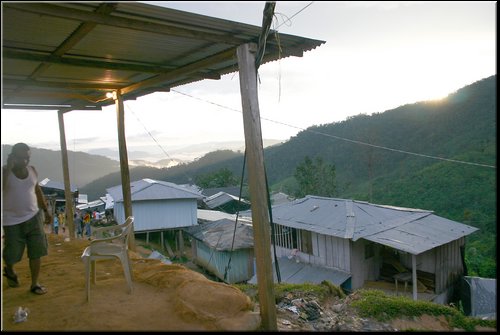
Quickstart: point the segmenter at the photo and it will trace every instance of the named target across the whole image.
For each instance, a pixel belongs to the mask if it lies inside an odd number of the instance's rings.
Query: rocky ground
[[[437,317],[428,315],[424,315],[420,317],[395,319],[388,322],[381,322],[374,319],[361,317],[356,309],[350,305],[352,302],[359,298],[359,293],[355,292],[343,298],[335,297],[329,297],[322,300],[309,293],[304,294],[300,293],[290,293],[280,300],[277,306],[277,325],[279,331],[325,331],[348,332],[382,332],[413,331],[448,331],[446,332],[459,331],[461,332],[465,330],[451,327],[444,316]],[[496,332],[495,328],[476,327],[476,331],[487,331]]]
[[[451,327],[444,316],[437,317],[428,315],[411,318],[398,318],[384,323],[372,318],[361,317],[356,308],[352,307],[351,303],[359,298],[359,293],[355,292],[342,298],[333,295],[326,298],[321,298],[310,292],[292,292],[277,300],[277,326],[279,331],[323,331],[352,332],[395,332],[409,330],[416,331],[465,331]],[[210,279],[215,281],[219,280],[188,260],[183,265],[190,269],[201,273]],[[254,301],[257,294],[256,289],[249,289],[244,292]],[[476,327],[476,331],[487,331],[496,332],[495,328]],[[191,259],[189,247],[187,247],[185,255],[187,259]],[[258,312],[259,308],[258,303],[255,303],[255,311]]]

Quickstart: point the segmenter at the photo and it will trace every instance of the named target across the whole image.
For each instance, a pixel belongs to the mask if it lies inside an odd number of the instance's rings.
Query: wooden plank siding
[[[462,275],[464,271],[460,253],[460,248],[464,243],[464,237],[425,252],[416,256],[417,262],[417,270],[435,274],[435,287],[434,291],[437,295],[448,289]],[[412,268],[411,263],[412,255],[407,253],[400,255],[401,264],[410,269]]]
[[[276,246],[276,253],[278,257],[287,257],[294,255],[302,262],[309,264],[333,268],[341,270],[349,273],[351,268],[350,257],[350,244],[349,240],[332,236],[329,236],[308,231],[297,229],[276,224],[275,228]]]
[[[202,266],[221,280],[231,284],[247,281],[255,275],[254,268],[254,256],[253,249],[240,249],[232,251],[226,250],[218,251],[207,246],[204,242],[194,239],[192,245],[194,260],[198,265]],[[227,278],[224,280],[224,274],[229,263],[230,267],[227,271]]]
[[[435,271],[436,275],[436,293],[441,293],[454,284],[457,279],[462,275],[464,271],[460,254],[460,246],[464,244],[464,237],[436,248],[436,264],[437,266]]]

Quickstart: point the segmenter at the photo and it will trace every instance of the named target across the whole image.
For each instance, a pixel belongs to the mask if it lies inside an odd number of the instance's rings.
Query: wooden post
[[[417,295],[417,272],[416,274],[417,269],[416,258],[417,256],[413,254],[412,255],[412,288],[413,300],[416,301],[418,300]]]
[[[277,323],[271,251],[270,226],[267,204],[267,192],[265,178],[262,137],[257,89],[257,71],[255,65],[255,54],[257,50],[256,43],[243,44],[237,48],[237,53],[239,69],[240,87],[242,101],[243,115],[248,171],[249,192],[251,199],[252,220],[254,239],[254,250],[255,254],[260,308],[263,330],[277,331]]]
[[[68,160],[66,140],[64,122],[63,111],[58,111],[58,116],[60,137],[60,141],[63,173],[65,194],[65,219],[66,225],[69,230],[69,237],[71,241],[75,236],[75,230],[73,218],[73,195],[71,191],[71,187],[69,173]],[[55,201],[54,206],[55,208]]]
[[[128,156],[126,144],[124,116],[124,106],[122,97],[119,91],[114,91],[113,97],[115,101],[117,116],[118,134],[119,150],[120,164],[122,187],[122,191],[124,204],[125,218],[132,216],[131,194],[130,179],[128,160]],[[132,232],[129,239],[129,249],[135,251],[135,245],[134,228],[132,223]]]
[[[184,246],[183,236],[182,229],[179,229],[178,232],[179,247],[180,255],[181,256],[185,255]]]

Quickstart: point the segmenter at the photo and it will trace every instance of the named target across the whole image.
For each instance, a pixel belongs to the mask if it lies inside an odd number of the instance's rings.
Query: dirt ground
[[[9,287],[2,276],[2,330],[10,331],[198,331],[233,330],[249,331],[258,329],[260,325],[260,315],[254,311],[254,306],[249,297],[236,288],[222,283],[212,282],[202,275],[177,264],[165,265],[158,260],[142,258],[139,248],[131,256],[134,282],[132,294],[129,294],[121,265],[118,260],[98,261],[96,284],[91,286],[90,301],[86,303],[84,265],[79,257],[90,241],[82,240],[65,241],[62,235],[47,234],[49,242],[49,255],[42,258],[42,265],[40,283],[47,287],[48,293],[44,295],[36,295],[30,292],[30,274],[26,256],[15,267],[21,285],[16,288]],[[14,323],[14,315],[19,307],[28,308],[27,321]]]
[[[150,251],[140,247],[140,241],[136,239],[136,252],[131,254],[134,281],[133,293],[129,295],[121,264],[117,261],[98,261],[96,284],[91,286],[90,302],[86,303],[84,266],[81,260],[81,254],[90,241],[78,239],[66,243],[64,236],[48,233],[49,255],[43,258],[40,283],[47,287],[49,293],[39,296],[30,292],[30,274],[26,257],[15,267],[21,287],[10,288],[2,276],[2,331],[249,331],[260,330],[260,316],[257,307],[250,297],[256,293],[248,295],[232,286],[210,280],[187,263],[186,267],[178,264],[166,265],[155,259],[146,259]],[[313,321],[305,320],[286,308],[278,308],[277,325],[279,331],[317,331],[382,332],[403,331],[407,329],[429,331],[464,331],[450,327],[445,318],[425,315],[418,318],[406,318],[393,320],[387,324],[360,317],[349,304],[356,299],[356,292],[341,300],[331,298],[321,302],[316,296],[307,298],[318,302],[321,317]],[[27,321],[14,323],[14,315],[19,307],[28,308]],[[299,292],[295,295],[289,294],[290,301],[304,299],[303,293]],[[496,329],[478,327],[476,331],[496,331]]]

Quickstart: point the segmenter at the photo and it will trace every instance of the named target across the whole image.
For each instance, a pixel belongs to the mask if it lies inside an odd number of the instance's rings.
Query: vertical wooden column
[[[277,324],[271,251],[270,225],[267,204],[267,191],[265,179],[263,148],[257,88],[257,73],[255,65],[255,54],[257,50],[256,44],[251,43],[242,45],[237,48],[237,53],[239,68],[240,87],[242,102],[245,139],[247,158],[249,190],[252,204],[251,204],[255,254],[260,308],[263,330],[277,331]]]
[[[64,122],[64,112],[59,109],[58,116],[60,139],[61,152],[63,175],[64,180],[65,198],[65,221],[66,225],[69,230],[69,236],[70,240],[75,239],[75,230],[73,218],[73,195],[71,191],[71,186],[69,174],[68,159],[66,140]]]
[[[115,100],[117,116],[118,136],[119,148],[120,166],[123,198],[124,204],[125,218],[132,216],[131,194],[130,179],[128,161],[128,157],[125,134],[124,113],[124,105],[122,97],[119,91],[115,91],[113,95],[114,100]],[[129,248],[135,251],[135,245],[134,228],[132,225],[132,233],[129,239]]]

